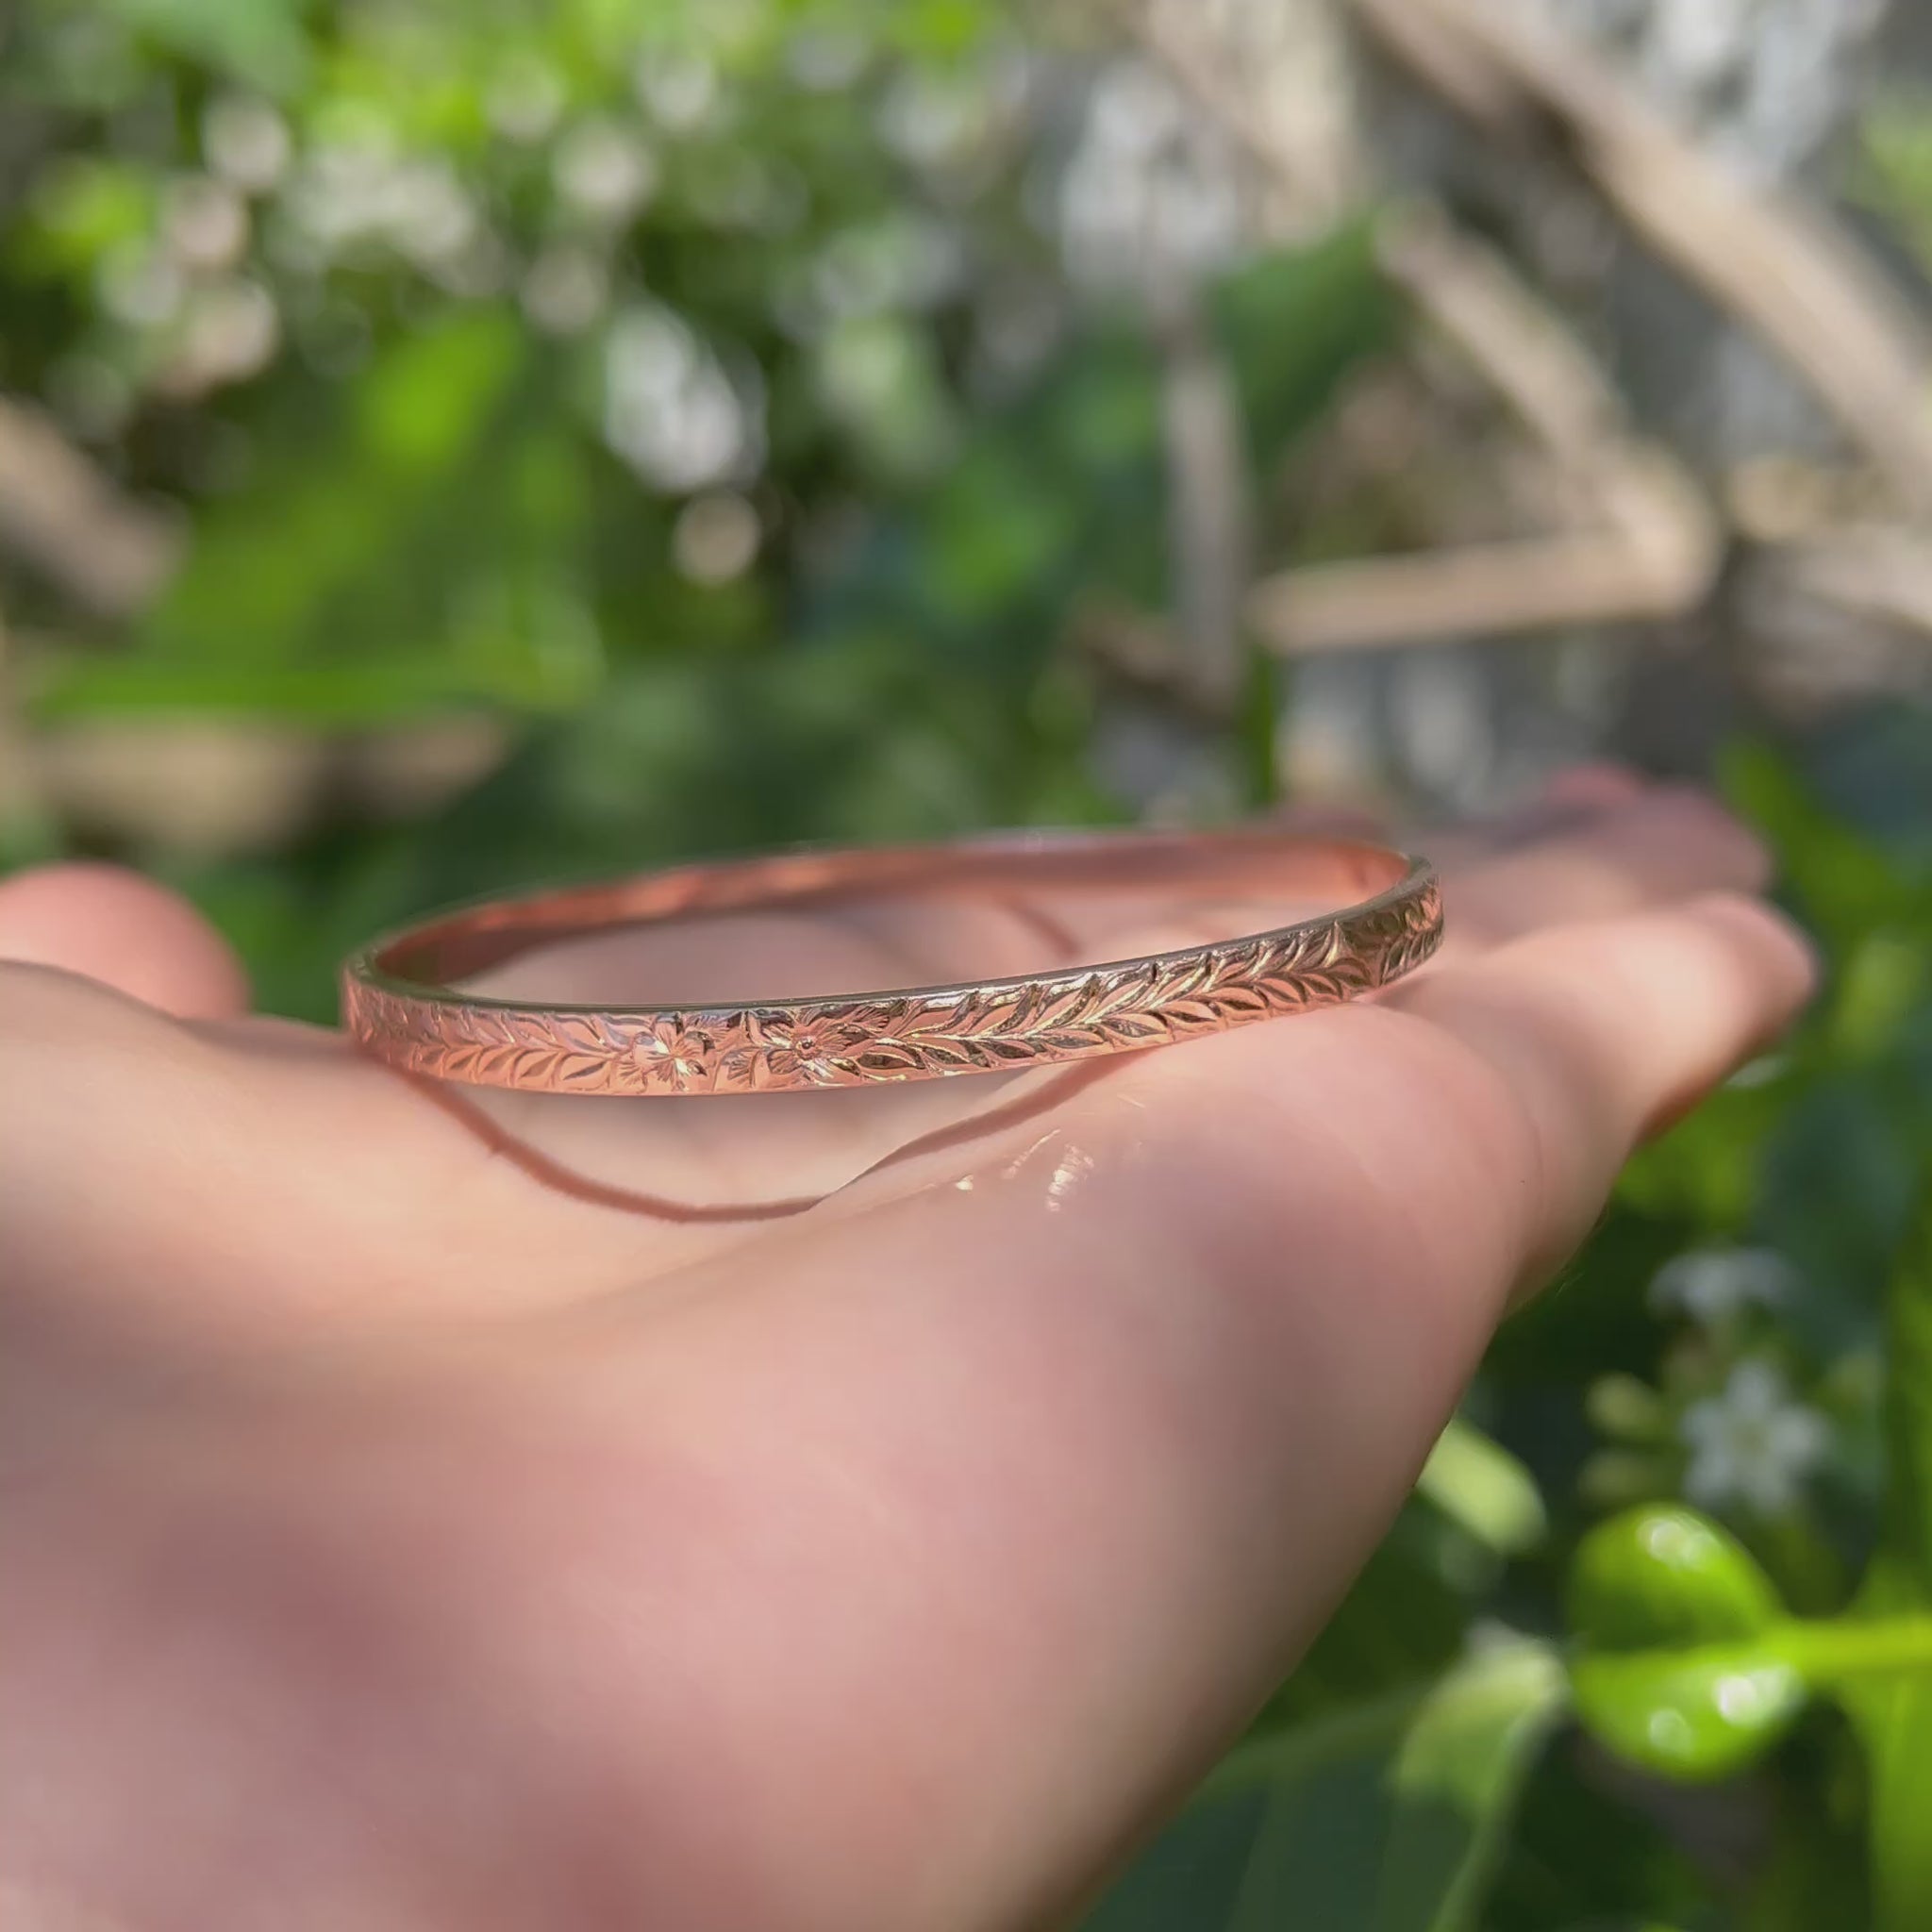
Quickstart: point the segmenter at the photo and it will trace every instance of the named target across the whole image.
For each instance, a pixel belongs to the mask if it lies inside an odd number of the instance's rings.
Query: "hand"
[[[353,1056],[334,1035],[242,1016],[238,975],[188,909],[132,876],[62,867],[0,886],[0,953],[44,962],[0,967],[0,1902],[12,1927],[229,1928],[996,1927],[1064,1915],[1227,1742],[1311,1637],[1392,1515],[1498,1318],[1583,1236],[1629,1147],[1773,1037],[1807,993],[1804,946],[1758,902],[1764,860],[1744,832],[1697,798],[1589,773],[1508,827],[1442,842],[1452,941],[1439,963],[1382,998],[1008,1086],[979,1081],[747,1102],[528,1100],[432,1091]],[[735,950],[880,983],[921,958],[1035,945],[1002,913],[917,915],[902,907],[872,921],[755,921]],[[678,935],[594,941],[571,970],[626,982],[677,969]]]

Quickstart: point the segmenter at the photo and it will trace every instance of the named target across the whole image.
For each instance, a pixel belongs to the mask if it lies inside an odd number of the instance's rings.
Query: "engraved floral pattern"
[[[746,1015],[744,1041],[724,1056],[724,1071],[728,1078],[753,1087],[840,1084],[841,1076],[841,1056],[849,1056],[857,1042],[850,1029],[808,1010],[779,1010]]]
[[[709,1085],[716,1045],[712,1030],[684,1015],[672,1013],[651,1019],[633,1034],[628,1052],[629,1062],[645,1091],[686,1092]]]
[[[1002,1070],[1160,1045],[1351,998],[1403,975],[1428,958],[1441,938],[1441,891],[1430,877],[1336,918],[1123,964],[931,992],[827,999],[750,1010],[670,1010],[638,1014],[500,1006],[371,983],[353,965],[344,975],[344,1018],[363,1049],[411,1073],[473,1084],[543,1091],[700,1093],[823,1086],[858,1086]]]

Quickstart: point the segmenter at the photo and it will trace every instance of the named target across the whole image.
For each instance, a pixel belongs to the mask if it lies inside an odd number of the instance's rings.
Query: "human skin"
[[[868,1094],[657,1102],[454,1102],[358,1058],[335,1035],[243,1016],[242,980],[218,939],[158,888],[104,868],[52,868],[1,889],[0,974],[0,1919],[22,1932],[739,1927],[958,1932],[1061,1923],[1225,1746],[1307,1643],[1393,1515],[1497,1321],[1583,1237],[1630,1146],[1774,1037],[1808,991],[1806,947],[1761,902],[1763,854],[1708,802],[1591,771],[1504,826],[1442,839],[1451,941],[1438,963],[1377,999],[1114,1060],[1058,1087],[941,1081],[895,1112]],[[988,958],[1021,941],[980,914],[899,908],[858,921],[752,921],[738,951],[890,984],[972,940]],[[584,972],[636,979],[636,937],[603,941]],[[1178,931],[1198,912],[1147,906],[1131,929]],[[934,1132],[933,1094],[957,1108],[984,1112]]]

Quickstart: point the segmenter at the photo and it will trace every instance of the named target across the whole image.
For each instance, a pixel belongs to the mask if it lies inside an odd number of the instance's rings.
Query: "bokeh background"
[[[1770,836],[1828,973],[1806,1030],[1640,1158],[1571,1278],[1505,1331],[1408,1510],[1331,1630],[1193,1807],[1097,1907],[1105,1927],[1797,1928],[1932,1925],[1932,1240],[1922,1229],[1932,1122],[1932,16],[1911,0],[15,0],[0,8],[0,869],[76,854],[126,859],[187,890],[235,940],[269,1008],[326,1020],[335,958],[369,931],[430,904],[510,885],[800,839],[874,840],[1015,824],[1223,818],[1292,799],[1371,805],[1408,823],[1492,808],[1568,761],[1606,756],[1717,785]]]

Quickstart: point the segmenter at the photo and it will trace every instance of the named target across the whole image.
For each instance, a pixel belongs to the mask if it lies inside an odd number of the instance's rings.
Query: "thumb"
[[[248,1009],[248,987],[242,966],[225,941],[184,898],[127,870],[99,863],[67,863],[37,868],[0,881],[0,959],[58,968],[97,981],[179,1018],[230,1018]]]

